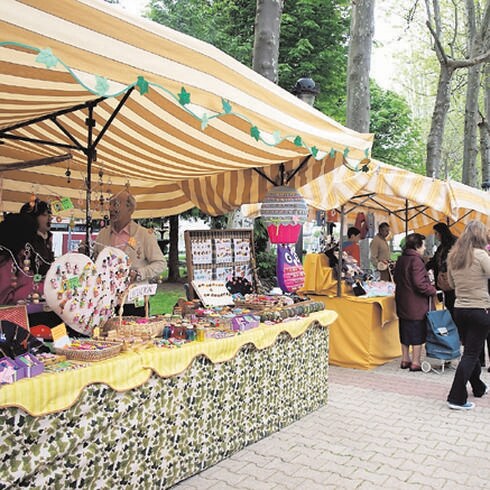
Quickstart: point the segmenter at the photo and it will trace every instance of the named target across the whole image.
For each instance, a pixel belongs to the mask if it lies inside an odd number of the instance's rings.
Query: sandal
[[[412,363],[409,368],[409,371],[414,372],[422,371],[421,365],[414,364]]]
[[[402,369],[406,369],[410,368],[411,364],[411,361],[401,361],[400,368]]]

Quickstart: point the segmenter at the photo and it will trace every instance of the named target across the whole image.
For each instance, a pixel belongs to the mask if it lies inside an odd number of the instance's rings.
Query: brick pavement
[[[470,412],[449,411],[445,399],[453,377],[453,370],[440,375],[433,373],[411,373],[398,368],[399,360],[371,371],[361,371],[330,366],[329,404],[281,431],[246,448],[211,468],[177,485],[177,490],[236,489],[268,490],[273,489],[439,489],[481,489],[490,487],[490,396],[475,400],[476,408]],[[490,385],[490,374],[485,371],[482,378]]]

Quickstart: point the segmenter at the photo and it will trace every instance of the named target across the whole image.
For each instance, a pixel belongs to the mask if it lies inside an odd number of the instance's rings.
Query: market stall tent
[[[245,202],[256,202],[278,179],[278,165],[284,163],[283,174],[301,184],[343,163],[345,158],[358,161],[368,156],[373,136],[347,129],[212,46],[147,20],[132,16],[99,0],[66,0],[62,2],[47,2],[40,0],[3,0],[0,4],[0,163],[3,211],[17,211],[33,191],[42,196],[65,196],[80,200],[88,188],[98,195],[89,196],[89,204],[95,205],[100,193],[120,190],[128,181],[138,201],[137,218],[175,214],[196,205],[217,213]],[[2,169],[3,165],[62,154],[69,151],[73,160],[20,170]],[[254,168],[264,168],[265,177],[256,172]],[[87,170],[95,179],[87,182]],[[84,206],[77,206],[78,215]]]
[[[396,167],[372,159],[369,172],[353,172],[344,166],[335,169],[331,172],[312,180],[298,189],[300,193],[311,207],[322,210],[343,209],[348,220],[353,222],[358,212],[372,212],[378,222],[385,221],[389,222],[393,233],[400,233],[414,230],[431,233],[433,224],[440,221],[448,223],[458,233],[470,219],[479,219],[490,227],[490,194],[454,181],[444,181],[427,177]],[[260,205],[244,206],[244,215],[252,217],[260,215]]]

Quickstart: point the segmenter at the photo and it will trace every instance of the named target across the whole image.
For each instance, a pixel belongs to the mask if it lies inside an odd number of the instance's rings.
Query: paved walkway
[[[330,366],[328,405],[275,434],[248,447],[204,472],[177,485],[177,490],[234,489],[268,490],[273,489],[439,489],[481,489],[490,487],[490,395],[476,400],[476,408],[468,412],[452,411],[447,408],[445,399],[453,377],[453,371],[446,371],[443,375],[406,372],[399,369],[399,360],[370,371],[361,371]],[[485,369],[483,378],[490,385],[490,375]]]

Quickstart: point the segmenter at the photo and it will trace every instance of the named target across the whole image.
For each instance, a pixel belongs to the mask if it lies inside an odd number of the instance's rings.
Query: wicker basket
[[[67,348],[55,348],[55,354],[66,356],[66,359],[71,360],[90,362],[104,360],[116,356],[121,352],[122,346],[121,342],[110,342],[104,341],[103,345],[111,345],[106,348],[98,350],[75,350]],[[100,341],[84,340],[84,343],[93,344],[100,344]]]
[[[130,287],[125,292],[122,298],[118,316],[113,317],[108,319],[101,328],[102,333],[106,333],[112,330],[116,330],[118,337],[124,338],[137,337],[145,340],[163,335],[163,329],[167,323],[167,319],[149,319],[149,297],[145,295],[145,319],[148,320],[144,323],[137,323],[143,319],[138,316],[122,316],[123,311],[122,304],[123,306],[129,293]]]

